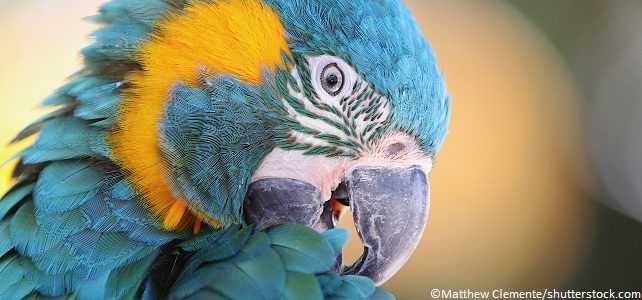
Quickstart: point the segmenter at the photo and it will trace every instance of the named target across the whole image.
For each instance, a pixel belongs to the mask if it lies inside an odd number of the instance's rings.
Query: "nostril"
[[[391,144],[387,149],[387,154],[391,156],[394,156],[399,154],[404,151],[406,147],[403,143],[397,142],[398,143]]]

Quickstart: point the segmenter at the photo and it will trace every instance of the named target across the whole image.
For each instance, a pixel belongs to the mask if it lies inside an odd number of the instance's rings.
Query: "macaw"
[[[83,68],[42,103],[55,109],[19,132],[14,142],[38,134],[34,143],[16,155],[15,184],[0,200],[0,298],[158,299],[204,298],[225,299],[359,299],[392,297],[378,286],[400,269],[417,246],[427,219],[429,199],[429,171],[446,134],[451,104],[435,56],[406,7],[395,0],[209,0],[114,0],[103,5],[92,20],[102,25],[93,35],[95,42],[82,50]],[[349,207],[365,251],[353,266],[344,266],[340,254],[348,232],[335,227],[338,219]]]

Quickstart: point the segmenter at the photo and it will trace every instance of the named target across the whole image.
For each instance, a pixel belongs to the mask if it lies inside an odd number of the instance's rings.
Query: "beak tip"
[[[405,263],[414,251],[420,241],[427,220],[429,187],[426,175],[418,166],[410,167],[363,167],[353,170],[349,175],[350,201],[357,230],[365,248],[363,254],[357,263],[347,269],[348,274],[368,276],[377,286],[391,278]]]

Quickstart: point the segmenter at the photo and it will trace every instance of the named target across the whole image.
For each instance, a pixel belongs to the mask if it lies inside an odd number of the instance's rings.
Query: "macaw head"
[[[429,175],[434,158],[444,139],[450,112],[450,102],[433,53],[407,9],[397,1],[340,0],[336,1],[231,0],[225,1],[178,3],[155,20],[139,20],[152,30],[137,42],[132,51],[136,67],[126,75],[126,88],[115,128],[109,138],[112,154],[141,195],[146,205],[166,229],[175,229],[205,222],[216,228],[234,223],[255,224],[261,229],[280,223],[300,223],[320,231],[334,227],[339,216],[348,206],[365,249],[361,259],[344,270],[348,273],[368,276],[379,284],[391,277],[407,260],[419,242],[426,222],[429,203]]]

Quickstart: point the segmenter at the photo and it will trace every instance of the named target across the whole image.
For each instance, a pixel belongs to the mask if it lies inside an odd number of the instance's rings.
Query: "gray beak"
[[[370,278],[378,285],[383,283],[395,274],[409,258],[420,241],[427,219],[429,200],[429,186],[426,175],[418,166],[393,168],[385,167],[361,167],[353,170],[348,177],[348,185],[350,205],[358,234],[364,246],[364,252],[358,261],[346,270],[347,273],[366,276]]]
[[[302,181],[292,179],[280,178],[270,178],[256,181],[250,184],[248,189],[243,207],[243,213],[245,222],[249,224],[255,224],[262,230],[268,227],[285,223],[294,223],[312,227],[317,223],[322,213],[324,202],[318,190],[310,184]]]
[[[364,251],[361,257],[355,264],[344,269],[343,273],[367,276],[378,285],[384,282],[394,275],[409,258],[420,240],[426,223],[429,203],[429,187],[426,175],[419,166],[403,167],[357,167],[348,174],[346,183],[341,185],[333,194],[333,198],[350,205],[359,237],[364,245]],[[322,231],[335,227],[337,220],[329,204],[312,185],[298,180],[278,178],[255,181],[249,187],[243,209],[245,223],[256,224],[260,230],[280,223],[297,223]],[[341,271],[341,257],[339,256],[335,271]]]

